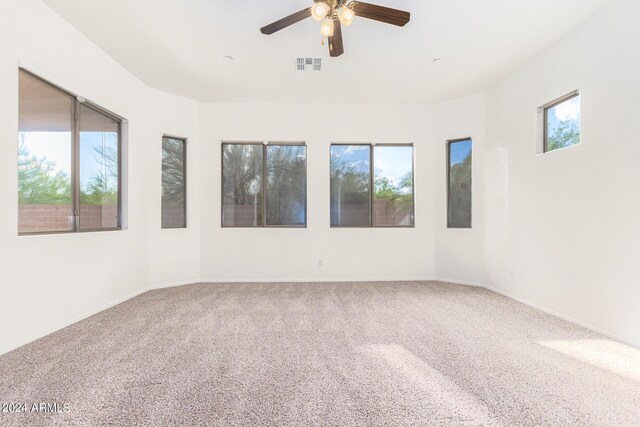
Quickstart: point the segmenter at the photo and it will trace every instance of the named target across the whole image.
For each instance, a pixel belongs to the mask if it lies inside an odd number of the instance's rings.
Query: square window
[[[222,143],[222,227],[306,227],[306,148],[304,144],[273,143],[265,144],[257,143]]]
[[[125,120],[82,98],[75,96],[20,68],[19,75],[18,189],[19,204],[18,225],[19,234],[115,230],[121,229],[122,149],[122,130]]]
[[[331,163],[330,170],[331,182],[330,203],[331,227],[414,227],[413,146],[409,144],[331,144]]]

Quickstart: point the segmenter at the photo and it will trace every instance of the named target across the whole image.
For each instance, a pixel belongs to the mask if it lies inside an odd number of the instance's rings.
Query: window
[[[306,146],[302,144],[276,143],[222,143],[222,227],[306,227]]]
[[[19,86],[18,180],[19,208],[19,232],[56,232],[73,231],[73,222],[74,200],[72,188],[72,158],[75,98],[21,70]]]
[[[301,145],[269,145],[265,146],[266,158],[265,183],[266,201],[266,226],[306,226],[306,147]]]
[[[186,228],[186,140],[184,139],[165,136],[162,140],[162,188],[161,211],[161,227],[164,229],[177,228]]]
[[[332,227],[414,227],[413,149],[413,145],[331,144],[331,183],[330,206]]]
[[[79,166],[77,174],[79,178],[79,207],[78,228],[82,230],[114,229],[119,227],[119,145],[120,123],[107,115],[85,104],[78,104],[79,112]]]
[[[331,227],[371,227],[371,145],[331,145],[331,192],[330,197]]]
[[[543,152],[547,152],[575,145],[580,143],[580,96],[578,90],[556,100],[544,106],[539,109],[543,115]]]
[[[20,69],[18,155],[19,219],[18,230],[20,234],[108,230],[121,229],[121,119],[82,99],[69,94],[26,71]]]
[[[414,203],[413,184],[413,146],[388,146],[376,145],[373,150],[374,191],[373,196],[373,226],[413,226]]]
[[[448,175],[448,228],[472,228],[472,139],[466,139],[448,141],[448,148],[447,163]]]

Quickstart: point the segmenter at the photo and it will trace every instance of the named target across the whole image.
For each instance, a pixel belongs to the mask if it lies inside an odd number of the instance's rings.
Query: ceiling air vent
[[[322,67],[322,58],[296,58],[296,70],[301,71],[321,71]]]

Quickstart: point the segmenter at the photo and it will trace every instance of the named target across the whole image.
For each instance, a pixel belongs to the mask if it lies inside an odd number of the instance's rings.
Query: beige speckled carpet
[[[67,403],[68,412],[0,413],[0,425],[156,426],[229,425],[504,425],[577,425],[640,425],[640,351],[626,346],[483,289],[430,282],[373,283],[200,284],[151,291],[0,357],[0,402]]]

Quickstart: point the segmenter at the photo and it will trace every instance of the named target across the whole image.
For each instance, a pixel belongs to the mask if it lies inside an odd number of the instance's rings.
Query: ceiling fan
[[[344,53],[344,49],[341,25],[349,26],[353,21],[355,17],[361,17],[378,21],[402,27],[410,21],[410,13],[408,12],[358,1],[338,0],[314,0],[313,6],[302,10],[261,28],[262,33],[268,35],[272,34],[309,17],[313,17],[316,21],[322,21],[321,34],[328,39],[330,57],[338,57]]]

